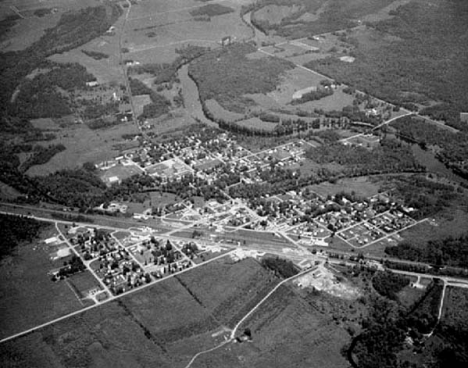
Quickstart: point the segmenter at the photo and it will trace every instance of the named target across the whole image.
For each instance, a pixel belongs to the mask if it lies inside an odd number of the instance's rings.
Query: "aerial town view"
[[[147,368],[238,368],[466,368],[468,359],[468,0],[0,0],[0,367],[24,368]]]

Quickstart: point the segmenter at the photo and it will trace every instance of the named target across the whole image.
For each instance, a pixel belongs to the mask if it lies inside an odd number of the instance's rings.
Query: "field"
[[[412,244],[422,246],[426,245],[428,241],[432,241],[444,239],[450,236],[455,237],[463,235],[466,231],[466,224],[468,220],[468,215],[466,212],[454,209],[440,217],[436,217],[435,221],[427,221],[412,227],[409,229],[402,232],[401,235],[405,241],[409,242]]]
[[[54,26],[58,21],[63,13],[70,10],[75,10],[85,8],[89,6],[95,6],[96,3],[92,0],[75,1],[59,0],[52,0],[45,2],[38,0],[21,0],[17,1],[3,1],[0,5],[0,12],[2,19],[5,14],[11,15],[15,14],[9,6],[13,5],[23,17],[17,21],[15,25],[8,34],[8,40],[1,42],[0,47],[1,51],[15,51],[22,50],[26,48],[36,41],[43,35],[45,30]],[[33,14],[37,9],[50,9],[57,8],[57,12],[40,17]]]
[[[126,145],[122,138],[122,134],[135,134],[139,132],[137,128],[131,123],[120,124],[112,128],[94,131],[90,129],[83,124],[77,124],[69,123],[72,124],[56,133],[57,139],[46,143],[49,144],[61,144],[65,145],[66,149],[53,157],[50,161],[43,165],[34,166],[28,170],[28,174],[33,176],[38,175],[45,175],[62,169],[79,167],[86,162],[93,162],[98,163],[103,161],[112,159],[120,153],[119,145]],[[56,130],[60,126],[56,123]]]
[[[30,366],[43,367],[88,366],[111,367],[120,366],[145,367],[149,366],[168,367],[183,367],[196,352],[218,345],[225,337],[220,327],[231,320],[231,326],[254,306],[260,297],[270,290],[279,280],[254,261],[250,259],[235,263],[228,261],[216,261],[192,270],[175,278],[167,279],[145,290],[67,319],[7,343],[0,345],[0,360],[8,366]]]
[[[156,2],[140,2],[132,6],[127,25],[127,30],[123,45],[129,50],[128,57],[146,63],[151,62],[155,63],[172,62],[176,56],[175,49],[189,44],[213,47],[218,47],[222,38],[229,36],[234,37],[238,40],[245,40],[251,36],[251,31],[242,21],[239,16],[240,3],[233,1],[224,1],[222,6],[236,11],[216,16],[213,12],[214,7],[222,4],[209,4],[209,9],[203,7],[207,4],[189,0],[170,1],[165,0]]]
[[[351,178],[341,179],[335,184],[333,184],[326,182],[320,184],[309,186],[310,190],[318,194],[323,197],[327,197],[329,195],[334,195],[343,191],[349,193],[353,192],[357,195],[366,198],[378,194],[379,190],[379,186],[370,180],[366,177],[361,177],[357,178]]]
[[[51,261],[50,253],[54,250],[39,239],[32,243],[18,246],[14,255],[3,260],[0,266],[0,277],[2,281],[0,285],[0,308],[2,317],[0,321],[0,339],[54,319],[80,309],[90,303],[78,300],[73,291],[64,281],[52,282],[48,273],[51,269],[60,268],[63,264],[63,260]],[[77,287],[81,290],[93,284],[88,275],[83,274],[76,277]],[[44,240],[56,234],[56,230],[52,227],[43,232],[40,239]],[[69,282],[74,282],[72,277]]]
[[[349,339],[348,333],[333,320],[331,310],[322,309],[318,304],[322,301],[330,307],[330,302],[318,295],[311,295],[300,296],[289,286],[281,286],[276,292],[250,316],[238,331],[242,332],[246,328],[250,328],[252,335],[252,341],[248,343],[236,343],[202,356],[195,362],[194,367],[218,366],[229,367],[238,367],[241,361],[243,365],[258,367],[348,367],[347,361],[340,353],[340,349]],[[340,304],[334,297],[331,303]]]
[[[200,267],[178,277],[181,282],[202,305],[212,312],[214,318],[224,325],[231,328],[267,293],[272,289],[278,281],[278,279],[261,267],[259,263],[252,259],[247,259],[237,263],[223,260],[212,263],[205,267]]]

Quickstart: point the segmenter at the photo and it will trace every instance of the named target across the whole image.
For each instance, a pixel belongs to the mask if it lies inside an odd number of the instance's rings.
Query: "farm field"
[[[55,250],[52,246],[44,244],[43,240],[56,235],[56,231],[52,226],[42,232],[40,240],[34,241],[30,244],[26,243],[17,247],[15,254],[2,260],[0,267],[0,276],[2,280],[0,287],[0,313],[2,317],[0,321],[0,338],[6,337],[78,310],[90,304],[87,302],[78,300],[72,289],[65,281],[53,282],[48,274],[50,270],[62,267],[64,259],[52,261],[49,255]],[[76,284],[78,288],[82,290],[94,284],[90,274],[77,275]],[[69,281],[73,284],[73,276]]]

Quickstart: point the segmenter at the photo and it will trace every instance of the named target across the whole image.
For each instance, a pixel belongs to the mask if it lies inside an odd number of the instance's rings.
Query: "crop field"
[[[82,308],[83,306],[68,285],[64,281],[52,282],[48,273],[51,269],[60,268],[63,264],[63,260],[51,261],[50,256],[52,248],[39,240],[32,243],[18,246],[14,255],[3,260],[0,266],[0,277],[2,281],[0,285],[0,325],[0,339],[67,314]],[[41,236],[41,240],[56,235],[55,229],[49,228]]]
[[[278,283],[278,279],[262,267],[259,263],[254,260],[249,258],[235,263],[232,261],[223,259],[193,270],[189,273],[183,274],[178,277],[180,281],[200,303],[202,305],[212,312],[214,318],[224,325],[232,328],[250,309]]]

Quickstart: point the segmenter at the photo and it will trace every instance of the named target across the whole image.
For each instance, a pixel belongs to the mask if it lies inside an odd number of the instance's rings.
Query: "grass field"
[[[47,245],[39,240],[32,243],[18,246],[15,254],[3,260],[0,266],[0,277],[2,281],[0,285],[0,332],[0,339],[67,314],[82,308],[83,306],[68,285],[64,282],[52,282],[48,273],[52,269],[62,267],[63,260],[51,261],[50,256],[52,249]],[[51,227],[41,234],[42,240],[57,234],[55,229]],[[86,276],[79,275],[76,283],[81,286]],[[91,280],[87,277],[87,282]]]

